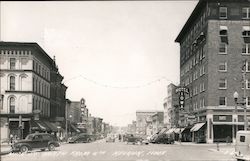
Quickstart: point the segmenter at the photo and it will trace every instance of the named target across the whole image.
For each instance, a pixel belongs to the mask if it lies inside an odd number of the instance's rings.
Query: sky
[[[60,73],[64,76],[64,83],[68,88],[66,92],[66,97],[73,101],[80,101],[81,98],[85,98],[87,107],[92,116],[102,117],[104,121],[115,126],[125,126],[136,119],[136,110],[154,110],[163,111],[163,106],[164,100],[167,96],[167,85],[171,83],[179,84],[179,44],[174,42],[180,31],[187,20],[198,1],[186,1],[77,1],[17,2],[1,2],[1,41],[28,42],[37,42],[51,57],[55,56]]]

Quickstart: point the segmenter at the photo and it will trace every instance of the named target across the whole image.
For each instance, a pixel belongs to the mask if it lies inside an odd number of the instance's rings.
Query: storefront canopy
[[[198,131],[205,123],[198,123],[194,125],[190,130],[192,132]]]

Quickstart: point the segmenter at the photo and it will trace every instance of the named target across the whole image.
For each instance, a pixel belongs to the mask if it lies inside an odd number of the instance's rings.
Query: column
[[[213,115],[211,114],[207,114],[206,118],[207,120],[207,138],[206,139],[207,143],[213,143],[214,136],[213,135],[213,123],[212,125],[213,119]]]
[[[231,115],[233,116],[232,121],[233,119],[232,126],[232,134],[233,138],[231,139],[233,139],[233,143],[237,142],[236,141],[236,136],[237,130],[236,126],[237,127],[236,123],[237,125],[237,115],[235,114]]]

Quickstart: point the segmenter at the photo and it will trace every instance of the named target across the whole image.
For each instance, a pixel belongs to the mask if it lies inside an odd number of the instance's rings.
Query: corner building
[[[239,94],[239,101],[242,101],[244,86],[246,89],[246,106],[248,107],[247,114],[249,119],[250,93],[250,17],[250,2],[247,0],[200,0],[180,32],[175,41],[180,44],[180,85],[188,87],[190,92],[185,98],[185,102],[184,113],[188,114],[187,117],[194,117],[196,123],[191,130],[192,136],[192,141],[198,142],[203,139],[208,143],[218,142],[224,142],[229,136],[233,141],[237,130],[244,129],[244,115],[243,108],[239,106],[235,109],[235,104],[233,95],[236,90]],[[246,70],[246,82],[242,81],[243,70]],[[244,69],[243,64],[246,64]]]
[[[0,104],[1,130],[1,139],[9,139],[10,134],[15,135],[19,138],[24,138],[29,134],[37,131],[42,132],[57,132],[56,122],[63,124],[64,113],[65,105],[61,102],[65,102],[65,98],[66,86],[60,82],[55,82],[61,86],[61,90],[55,91],[61,94],[56,97],[51,97],[54,91],[53,87],[55,83],[51,78],[57,78],[51,72],[57,71],[58,76],[58,70],[54,60],[50,58],[46,52],[36,43],[8,42],[0,42],[0,78],[1,96],[2,98]],[[54,102],[60,104],[59,110],[52,106]],[[56,120],[56,118],[61,117],[61,122]],[[64,111],[59,113],[58,111]]]

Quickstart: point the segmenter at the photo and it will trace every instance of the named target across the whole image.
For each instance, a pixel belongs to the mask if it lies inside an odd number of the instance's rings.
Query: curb
[[[11,150],[7,151],[0,152],[0,156],[9,154],[10,152],[11,154]]]

